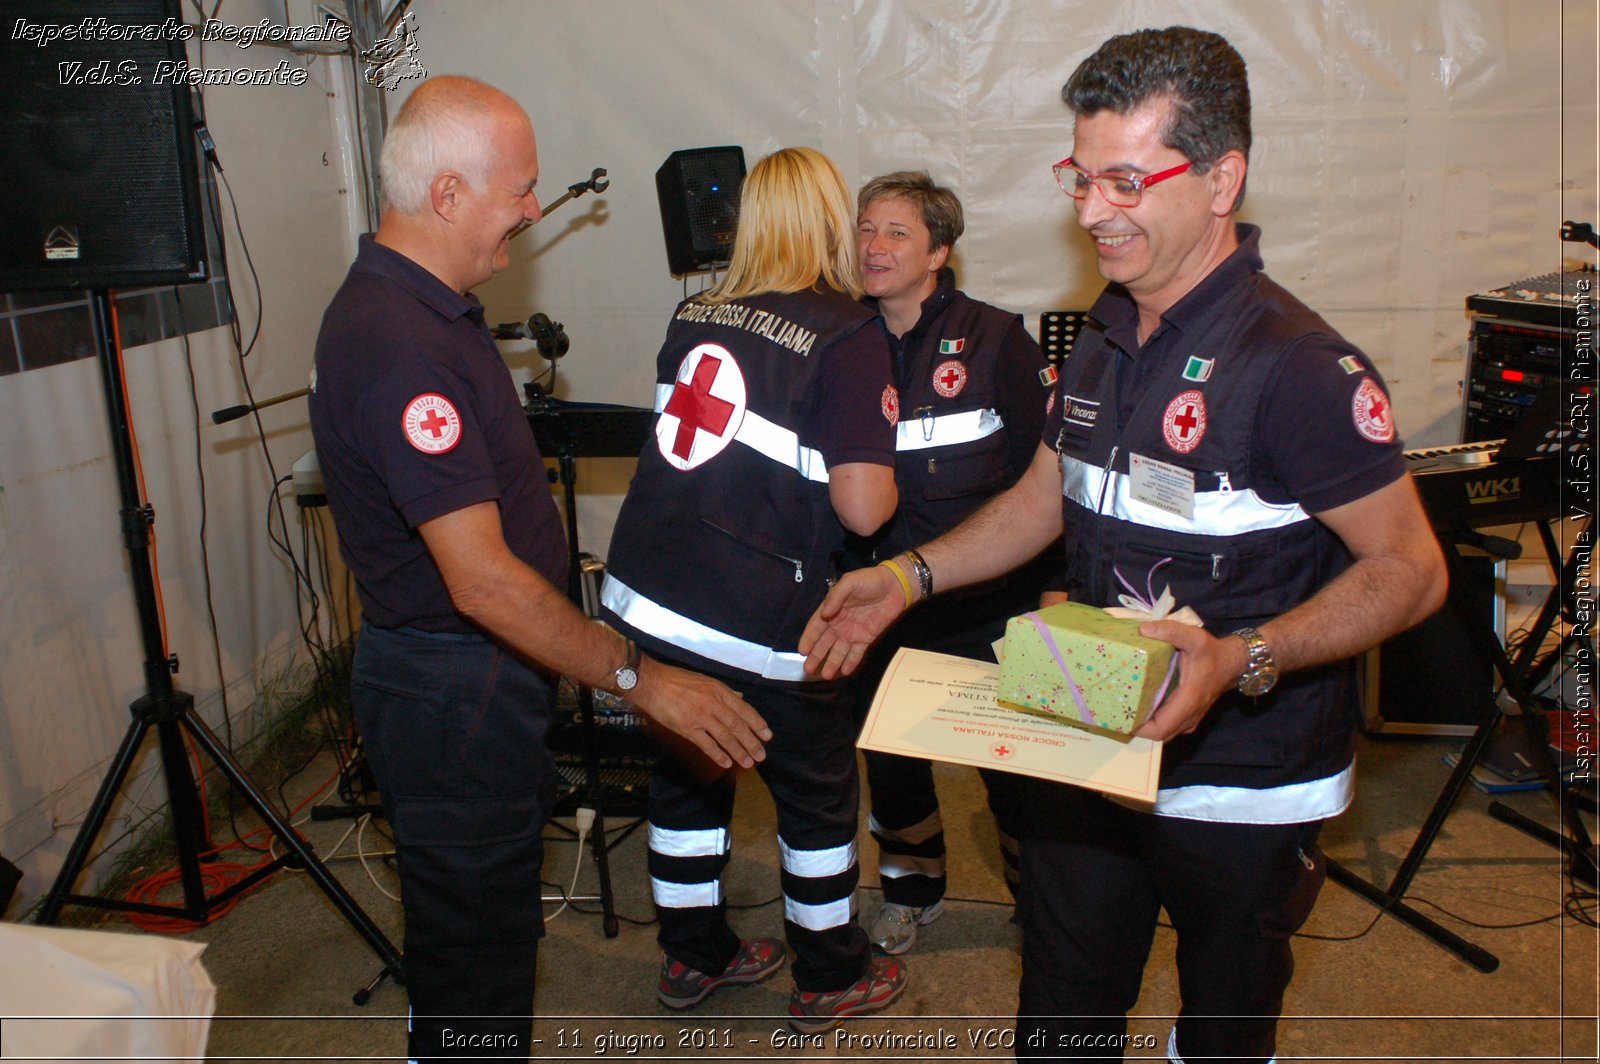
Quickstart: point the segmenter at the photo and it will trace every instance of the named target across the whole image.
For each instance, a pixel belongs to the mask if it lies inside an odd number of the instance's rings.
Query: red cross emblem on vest
[[[932,383],[936,393],[945,398],[954,398],[963,390],[968,378],[968,371],[960,360],[947,360],[939,365],[933,372]]]
[[[1163,432],[1167,445],[1174,451],[1187,454],[1197,447],[1204,435],[1207,423],[1207,415],[1203,393],[1198,390],[1189,390],[1178,395],[1167,405],[1163,418]]]
[[[680,365],[674,383],[657,419],[656,432],[659,451],[669,463],[681,470],[692,469],[720,453],[732,439],[743,420],[746,407],[746,390],[742,372],[728,349],[716,344],[701,344],[694,348]]]
[[[460,441],[462,434],[462,421],[452,403],[445,397],[436,393],[424,393],[413,398],[405,407],[402,418],[402,427],[409,443],[417,450],[429,454],[443,454],[453,449]]]
[[[1389,399],[1380,387],[1370,377],[1363,380],[1352,399],[1352,417],[1357,430],[1363,438],[1376,443],[1385,444],[1393,441],[1395,437],[1395,426]]]

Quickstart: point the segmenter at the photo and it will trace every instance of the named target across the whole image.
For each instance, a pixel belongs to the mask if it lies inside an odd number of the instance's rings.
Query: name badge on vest
[[[1063,407],[1063,422],[1055,444],[1058,454],[1082,455],[1088,450],[1099,413],[1099,402],[1070,395],[1062,395]],[[1052,400],[1056,393],[1052,392]]]
[[[1132,498],[1187,520],[1193,520],[1195,491],[1195,477],[1193,471],[1133,452],[1129,460],[1130,493]]]
[[[1069,425],[1073,425],[1085,430],[1091,430],[1096,426],[1100,405],[1098,401],[1067,394],[1064,398],[1065,406],[1063,412],[1064,421]]]

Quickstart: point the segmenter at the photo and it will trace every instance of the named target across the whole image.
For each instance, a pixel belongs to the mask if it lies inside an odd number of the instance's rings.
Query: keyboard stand
[[[1593,883],[1595,848],[1570,795],[1563,792],[1557,769],[1550,754],[1541,716],[1528,708],[1524,679],[1529,665],[1551,630],[1573,588],[1577,550],[1564,562],[1546,523],[1540,522],[1546,549],[1559,578],[1513,664],[1493,630],[1472,614],[1469,603],[1454,590],[1467,578],[1458,545],[1467,543],[1500,557],[1515,558],[1521,550],[1508,551],[1503,540],[1466,530],[1440,536],[1451,578],[1450,604],[1457,610],[1476,649],[1491,661],[1503,687],[1497,697],[1488,691],[1489,714],[1472,734],[1417,836],[1387,888],[1380,888],[1333,860],[1328,861],[1328,876],[1440,944],[1480,971],[1493,972],[1500,966],[1498,957],[1464,939],[1404,903],[1404,896],[1495,730],[1510,710],[1516,710],[1527,730],[1537,766],[1560,809],[1570,837],[1557,835],[1497,802],[1490,806],[1491,815],[1543,840],[1558,839],[1575,877],[1584,878],[1584,863]]]

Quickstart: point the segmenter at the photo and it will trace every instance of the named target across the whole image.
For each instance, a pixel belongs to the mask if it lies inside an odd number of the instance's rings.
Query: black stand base
[[[1458,936],[1433,920],[1408,906],[1397,897],[1370,883],[1332,859],[1327,861],[1327,871],[1329,878],[1350,890],[1366,898],[1381,909],[1427,936],[1481,972],[1490,973],[1497,969],[1500,962],[1496,956]]]
[[[1597,884],[1597,872],[1600,868],[1600,848],[1593,844],[1583,845],[1530,819],[1519,812],[1499,802],[1492,802],[1488,808],[1488,813],[1496,819],[1561,852],[1566,862],[1566,870],[1573,880],[1593,889]]]

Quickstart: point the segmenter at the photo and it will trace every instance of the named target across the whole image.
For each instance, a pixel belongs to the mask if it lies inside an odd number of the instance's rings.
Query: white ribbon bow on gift
[[[1186,606],[1175,610],[1176,602],[1168,584],[1158,597],[1153,591],[1153,580],[1156,572],[1174,559],[1166,557],[1154,564],[1147,574],[1146,596],[1141,597],[1137,589],[1114,567],[1113,574],[1129,593],[1117,596],[1120,606],[1106,607],[1104,611],[1115,617],[1142,620],[1170,620],[1203,628],[1202,618],[1190,607]]]

